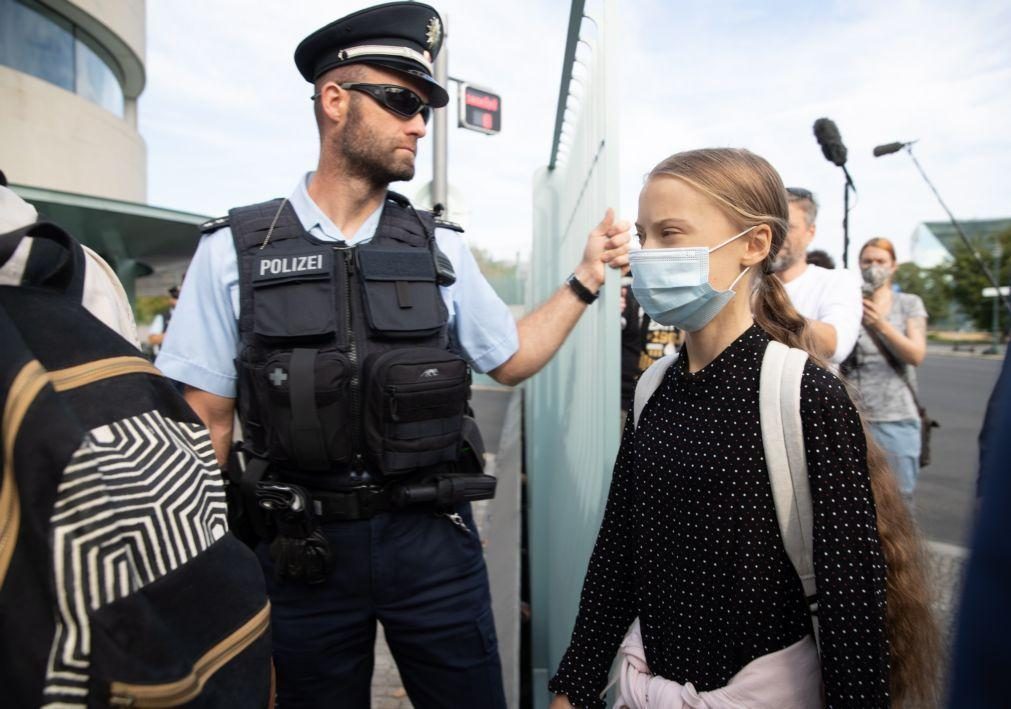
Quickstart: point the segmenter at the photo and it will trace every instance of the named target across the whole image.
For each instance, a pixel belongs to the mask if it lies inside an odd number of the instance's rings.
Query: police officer
[[[608,215],[589,236],[582,261],[549,300],[517,323],[480,273],[456,226],[439,220],[388,189],[389,182],[412,179],[417,148],[432,110],[446,105],[449,96],[432,76],[432,62],[443,40],[438,12],[422,3],[395,2],[362,10],[319,29],[299,43],[295,64],[313,88],[312,98],[320,139],[319,166],[299,180],[290,197],[231,210],[228,216],[206,224],[157,364],[170,377],[186,383],[186,399],[209,427],[219,463],[228,461],[236,404],[242,428],[245,468],[232,463],[226,472],[241,492],[241,520],[254,528],[273,606],[273,641],[281,706],[368,707],[377,618],[382,624],[408,694],[416,707],[503,707],[504,697],[485,566],[469,503],[492,495],[494,481],[481,472],[481,444],[467,406],[471,368],[512,386],[535,373],[551,358],[602,285],[605,268],[627,265],[628,225]]]

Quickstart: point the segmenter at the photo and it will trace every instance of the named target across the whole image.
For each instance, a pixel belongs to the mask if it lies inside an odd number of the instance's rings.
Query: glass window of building
[[[114,58],[87,33],[34,0],[0,0],[0,63],[73,92],[122,118],[124,111],[124,98],[118,65]]]
[[[123,116],[123,95],[120,82],[111,67],[115,65],[114,60],[93,40],[78,29],[76,35],[76,90],[78,94],[119,116]]]
[[[74,72],[75,46],[72,24],[49,11],[37,3],[18,0],[0,0],[0,62],[17,70],[44,80],[71,91],[75,90]]]

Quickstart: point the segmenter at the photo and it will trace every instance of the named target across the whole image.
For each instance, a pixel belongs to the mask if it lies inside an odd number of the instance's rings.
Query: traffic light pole
[[[433,172],[431,197],[433,206],[442,205],[444,212],[448,210],[448,180],[447,173],[448,151],[448,130],[449,106],[433,111]],[[443,44],[434,64],[434,77],[440,86],[448,88],[448,18],[443,15]]]

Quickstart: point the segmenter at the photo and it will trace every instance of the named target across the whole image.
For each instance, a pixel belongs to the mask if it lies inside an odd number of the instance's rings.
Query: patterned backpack
[[[19,286],[0,286],[0,608],[0,681],[4,706],[224,706],[265,707],[271,698],[269,612],[260,566],[251,552],[228,531],[223,484],[206,429],[166,379],[134,347],[81,307],[81,246],[55,225],[39,223],[0,237],[0,265],[10,258],[25,235],[46,244],[47,261],[37,265]]]

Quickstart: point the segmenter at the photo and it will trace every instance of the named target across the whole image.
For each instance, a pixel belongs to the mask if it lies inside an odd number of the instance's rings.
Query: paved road
[[[931,351],[918,372],[922,402],[932,416],[941,422],[941,429],[935,429],[932,444],[932,464],[921,471],[916,494],[917,517],[927,537],[932,540],[965,546],[970,532],[978,462],[977,439],[988,399],[1003,363],[999,360],[944,355]]]
[[[495,388],[484,386],[474,386],[471,403],[485,444],[486,451],[490,453],[497,453],[504,424],[504,420],[512,389],[506,388]]]

